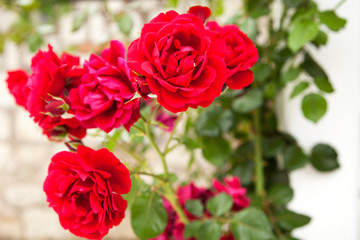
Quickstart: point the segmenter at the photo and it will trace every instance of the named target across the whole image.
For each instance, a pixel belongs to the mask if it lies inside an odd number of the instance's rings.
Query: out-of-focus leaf
[[[344,19],[337,16],[335,12],[331,10],[326,10],[328,11],[321,12],[319,17],[321,22],[325,24],[328,28],[334,31],[338,31],[345,27],[347,21]]]
[[[311,152],[311,162],[312,164],[317,170],[325,172],[334,170],[338,168],[339,168],[338,157],[337,153],[335,149],[329,145],[325,144],[318,144],[313,147],[313,148]]]
[[[315,80],[314,81],[317,87],[322,91],[327,92],[325,93],[330,93],[334,92],[334,89],[332,85],[328,79],[323,77],[317,77],[313,79]]]
[[[76,15],[74,20],[73,21],[72,31],[74,32],[80,29],[84,24],[87,20],[88,16],[88,12],[86,11],[82,12],[80,14]]]
[[[325,114],[327,110],[327,103],[323,96],[316,94],[312,93],[305,96],[302,101],[302,110],[305,117],[315,123],[319,121]]]
[[[301,93],[306,89],[308,88],[309,84],[307,81],[302,81],[298,83],[294,88],[290,96],[290,98],[293,98],[297,96]]]
[[[126,35],[129,36],[133,28],[133,21],[130,15],[126,14],[123,14],[119,16],[117,20],[117,23],[120,30],[122,32]]]
[[[244,95],[235,100],[232,105],[233,110],[239,113],[246,113],[256,109],[256,108],[260,107],[263,102],[263,94],[261,90],[259,89],[252,89],[249,91]]]
[[[159,235],[164,231],[167,224],[168,216],[167,212],[164,207],[162,198],[157,194],[155,192],[151,192],[151,194],[144,194],[136,198],[131,208],[131,224],[134,231],[137,236],[142,240],[153,238]]]
[[[296,52],[300,49],[307,43],[315,39],[319,31],[319,27],[317,23],[311,20],[303,19],[305,20],[296,21],[293,25],[290,31],[288,38],[288,45],[290,49],[294,52]]]
[[[286,148],[284,155],[284,160],[285,168],[290,171],[303,167],[307,162],[308,160],[308,158],[301,148],[297,146],[290,146]]]

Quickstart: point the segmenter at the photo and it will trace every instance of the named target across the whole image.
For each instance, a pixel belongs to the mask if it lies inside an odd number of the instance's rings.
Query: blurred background
[[[177,2],[178,12],[185,12],[192,5],[207,3],[209,1],[173,0],[125,0],[93,1],[0,0],[0,165],[0,239],[77,239],[62,229],[53,210],[48,208],[45,195],[42,190],[42,184],[46,176],[49,160],[55,153],[66,149],[63,144],[50,143],[29,117],[26,111],[15,105],[15,101],[8,91],[5,80],[7,76],[6,71],[21,68],[29,70],[31,58],[38,48],[46,49],[46,44],[51,44],[57,54],[64,50],[82,56],[82,60],[94,52],[98,52],[112,39],[118,39],[127,45],[138,36],[142,25],[162,11],[169,9]],[[291,173],[291,183],[294,188],[295,195],[290,207],[312,217],[311,224],[297,230],[294,235],[300,239],[355,240],[360,239],[359,221],[360,213],[360,181],[359,177],[360,115],[360,2],[356,0],[347,0],[338,10],[338,15],[348,20],[345,29],[335,33],[330,33],[327,45],[321,49],[310,48],[311,53],[327,72],[333,84],[335,92],[327,97],[328,110],[325,116],[316,124],[305,119],[301,111],[301,98],[289,99],[292,87],[286,87],[278,97],[277,106],[281,129],[294,135],[306,150],[318,142],[330,143],[338,151],[340,168],[330,173],[319,173],[309,166]],[[113,229],[105,239],[135,239],[127,218],[121,225]],[[232,0],[223,0],[223,12],[219,18],[224,19],[235,14],[242,1]],[[340,0],[318,0],[319,9],[329,9],[338,4]],[[19,7],[24,11],[30,14],[19,14]],[[8,8],[12,4],[16,7]]]

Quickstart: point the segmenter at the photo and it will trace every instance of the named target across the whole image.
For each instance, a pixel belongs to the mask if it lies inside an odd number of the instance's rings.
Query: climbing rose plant
[[[23,107],[41,128],[50,141],[64,142],[69,150],[57,153],[52,157],[43,188],[50,206],[59,216],[61,226],[77,236],[92,239],[103,239],[112,227],[119,225],[129,209],[133,231],[140,239],[175,240],[192,239],[224,240],[295,239],[290,236],[292,230],[307,224],[311,218],[286,209],[286,204],[291,200],[293,193],[288,184],[287,175],[280,171],[273,173],[275,156],[283,154],[285,170],[291,171],[305,164],[307,157],[291,136],[273,130],[274,114],[268,107],[274,104],[269,100],[276,90],[284,87],[284,82],[296,79],[300,73],[300,69],[291,66],[282,78],[263,86],[264,80],[281,73],[271,69],[274,64],[267,64],[268,57],[273,57],[279,66],[283,66],[291,51],[295,53],[310,41],[321,45],[323,38],[305,39],[290,31],[287,43],[278,44],[284,48],[268,45],[276,52],[272,56],[267,48],[257,48],[253,41],[255,33],[248,30],[253,20],[267,13],[255,11],[255,6],[251,3],[244,5],[249,14],[246,24],[221,24],[211,19],[211,10],[202,6],[193,6],[185,13],[179,13],[173,10],[161,13],[143,26],[139,37],[131,42],[127,50],[119,40],[112,40],[99,55],[93,54],[81,65],[79,57],[64,53],[58,56],[49,44],[47,50],[39,50],[32,59],[29,73],[21,69],[8,72],[7,85],[17,104]],[[205,159],[218,168],[211,180],[212,185],[202,186],[191,180],[180,183],[176,174],[169,171],[167,162],[169,153],[181,145],[191,153],[188,169],[194,169],[196,155],[194,150],[201,148]],[[329,171],[338,167],[336,151],[326,144],[318,144],[312,149],[311,162],[319,171]],[[303,67],[312,77],[316,78],[318,87],[329,94],[332,87],[326,75],[307,52],[303,52],[304,60]],[[90,136],[88,129],[95,129],[104,139],[105,148],[93,150],[84,143]],[[332,11],[320,13],[320,20],[332,30],[334,23],[326,20],[333,19],[338,31],[345,25]],[[163,173],[155,175],[149,161],[143,159],[147,151],[154,151],[163,167]],[[294,29],[307,29],[304,24],[311,24],[301,12],[293,15]],[[304,7],[309,1],[285,1],[286,10],[296,7]],[[199,175],[209,176],[208,170],[197,166],[195,171],[190,172],[190,179],[195,179]],[[303,106],[305,117],[316,122],[321,116],[315,116]],[[298,95],[308,87],[303,85],[295,88],[291,97]],[[117,147],[127,153],[119,159],[115,155]],[[228,139],[234,140],[237,149],[232,152]],[[249,118],[254,118],[254,129],[249,128]],[[324,165],[324,158],[332,159],[331,165]],[[234,129],[234,138],[225,135]],[[144,180],[144,175],[153,179],[152,183]],[[311,94],[306,96],[319,99],[320,95]],[[264,180],[264,172],[270,172],[268,178]],[[244,26],[248,34],[241,30],[238,25]],[[180,129],[184,134],[179,134],[178,125],[185,125]],[[159,138],[165,136],[168,140],[164,143]],[[305,6],[317,10],[316,5]],[[267,135],[262,143],[261,134]],[[127,157],[137,161],[134,165]],[[232,22],[236,23],[238,17],[233,17]]]

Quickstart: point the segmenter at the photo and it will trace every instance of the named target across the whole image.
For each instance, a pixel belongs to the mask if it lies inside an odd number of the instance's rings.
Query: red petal
[[[253,72],[249,70],[245,71],[241,71],[236,73],[227,79],[227,81],[225,82],[230,89],[237,90],[242,89],[250,85],[253,81]]]
[[[211,14],[211,10],[207,7],[199,6],[193,6],[188,10],[188,14],[189,13],[200,18],[203,22],[204,23]]]

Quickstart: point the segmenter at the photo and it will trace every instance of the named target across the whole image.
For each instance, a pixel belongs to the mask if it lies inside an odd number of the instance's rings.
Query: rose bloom
[[[223,184],[219,181],[217,179],[213,180],[213,186],[217,193],[219,193],[223,192],[229,195],[233,198],[234,203],[233,204],[232,210],[237,211],[250,206],[250,199],[246,196],[247,190],[246,188],[242,187],[241,186],[241,182],[239,177],[226,177],[228,178],[224,178],[224,184]]]
[[[118,41],[111,41],[111,45],[101,53],[101,56],[91,55],[90,60],[85,63],[88,73],[84,74],[79,85],[70,91],[70,100],[72,109],[74,109],[76,118],[81,122],[82,126],[89,128],[99,128],[107,132],[122,125],[128,130],[140,118],[139,107],[139,99],[133,99],[136,91],[129,79],[130,71],[124,58],[125,50],[122,44]]]
[[[241,89],[251,84],[253,80],[253,73],[249,69],[257,62],[258,58],[258,52],[252,40],[235,25],[226,25],[222,27],[215,21],[209,21],[205,27],[213,32],[213,37],[216,38],[224,39],[226,43],[226,53],[224,58],[227,68],[227,79],[226,83],[229,88],[234,89]]]
[[[25,108],[33,119],[43,129],[43,133],[47,135],[50,140],[62,140],[68,134],[70,138],[83,138],[87,132],[74,117],[71,117],[71,109],[67,111],[70,115],[64,119],[62,115],[66,112],[66,107],[69,103],[67,98],[68,92],[76,83],[84,71],[79,65],[79,58],[64,53],[60,58],[54,53],[51,46],[49,44],[49,51],[43,51],[39,50],[37,54],[33,57],[31,67],[32,73],[29,77],[26,72],[22,70],[8,72],[8,77],[7,81],[9,90],[14,97],[17,103]]]
[[[29,90],[30,89],[26,86],[28,79],[28,75],[24,70],[20,69],[21,70],[10,71],[6,72],[8,73],[8,77],[6,81],[7,83],[8,88],[10,92],[14,97],[17,104],[25,108],[26,108],[26,103]]]
[[[190,10],[191,13],[179,14],[174,11],[169,11],[158,15],[143,27],[139,38],[131,43],[127,56],[129,65],[132,71],[132,76],[137,85],[137,90],[143,97],[147,98],[150,93],[155,94],[159,103],[165,108],[173,113],[185,111],[190,107],[195,109],[199,106],[206,107],[210,105],[216,97],[220,95],[223,86],[226,80],[226,67],[223,58],[225,54],[225,41],[218,38],[211,38],[204,26],[203,22],[208,16],[211,10],[201,7],[195,7],[196,11]]]
[[[64,229],[67,229],[75,235],[91,239],[100,239],[104,237],[113,226],[120,224],[125,215],[127,203],[120,194],[125,194],[129,192],[131,185],[130,175],[128,169],[110,152],[106,149],[101,149],[97,151],[91,149],[80,145],[77,149],[77,153],[64,151],[54,155],[49,166],[48,175],[44,183],[44,188],[49,204],[59,216],[60,223]]]

